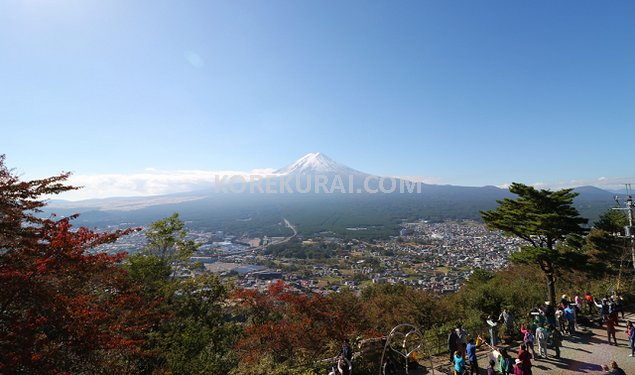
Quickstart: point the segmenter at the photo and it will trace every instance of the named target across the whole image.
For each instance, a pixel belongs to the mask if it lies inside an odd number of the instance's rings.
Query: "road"
[[[244,254],[253,253],[266,249],[268,246],[277,245],[288,242],[292,239],[297,236],[298,232],[294,225],[285,218],[283,218],[286,227],[290,228],[293,232],[292,235],[276,241],[263,245],[257,247],[251,248],[241,251],[218,255],[218,258],[222,258],[231,256]]]
[[[293,232],[293,235],[285,239],[285,242],[289,240],[297,235],[297,231],[295,227],[285,218],[283,218],[284,221],[286,226],[290,228]]]

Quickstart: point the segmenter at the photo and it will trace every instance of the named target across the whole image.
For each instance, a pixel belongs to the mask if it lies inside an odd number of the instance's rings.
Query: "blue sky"
[[[635,181],[631,152],[635,126],[635,2],[629,1],[336,1],[74,1],[0,1],[0,152],[7,154],[8,164],[29,177],[41,177],[69,169],[86,185],[105,175],[121,177],[154,174],[177,176],[184,171],[246,170],[281,167],[309,152],[319,151],[353,168],[380,175],[424,176],[432,182],[466,185],[499,185],[513,181],[551,185],[594,183],[600,186]],[[131,182],[130,193],[146,193]],[[94,194],[109,195],[106,189]]]

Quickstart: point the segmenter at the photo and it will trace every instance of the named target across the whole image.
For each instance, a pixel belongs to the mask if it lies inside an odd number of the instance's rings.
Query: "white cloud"
[[[236,176],[271,175],[275,169],[255,169],[249,172],[235,171],[180,170],[174,171],[164,171],[148,168],[141,173],[125,174],[73,175],[69,178],[69,184],[77,186],[84,186],[81,190],[71,191],[58,195],[55,199],[77,200],[97,198],[116,197],[147,196],[194,191],[212,190],[215,180],[230,176]]]

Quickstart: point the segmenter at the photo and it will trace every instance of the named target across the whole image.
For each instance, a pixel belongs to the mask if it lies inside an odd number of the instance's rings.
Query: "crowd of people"
[[[497,318],[491,314],[485,320],[489,335],[489,344],[483,343],[492,350],[492,358],[487,369],[488,375],[500,374],[532,375],[532,360],[550,358],[549,350],[553,350],[554,358],[559,359],[561,355],[560,349],[565,336],[575,334],[579,324],[588,325],[595,324],[606,327],[608,345],[618,345],[614,328],[619,325],[619,313],[624,317],[623,300],[619,295],[607,296],[598,301],[588,293],[583,297],[576,295],[571,299],[566,295],[562,295],[560,302],[556,307],[548,301],[531,309],[526,319],[518,324],[512,311],[504,308]],[[476,340],[470,336],[459,323],[448,335],[448,347],[450,355],[450,361],[454,366],[454,375],[478,374],[479,366],[476,354]],[[499,327],[504,327],[506,337],[516,336],[522,340],[515,360],[510,355],[506,349],[498,346]],[[630,320],[627,324],[627,334],[631,349],[631,357],[635,356],[635,328]],[[613,362],[604,366],[607,375],[619,375],[624,373],[614,361]]]
[[[578,295],[571,299],[566,295],[562,295],[559,303],[555,306],[548,301],[531,309],[526,318],[519,321],[510,309],[504,308],[500,314],[487,316],[485,322],[489,335],[489,344],[479,336],[471,337],[459,322],[448,336],[449,359],[453,366],[454,375],[479,374],[477,350],[480,345],[485,345],[491,350],[491,356],[487,369],[487,375],[532,375],[532,360],[553,358],[557,359],[561,358],[561,348],[564,337],[573,335],[579,330],[578,324],[586,326],[596,324],[601,327],[606,327],[608,345],[618,345],[615,326],[619,326],[619,314],[624,318],[623,300],[619,295],[605,296],[600,300],[596,300],[588,292],[583,298]],[[337,358],[337,364],[332,369],[331,375],[352,375],[352,350],[349,342],[345,341]],[[505,339],[510,341],[513,335],[521,341],[515,359],[507,346],[499,345],[499,328],[503,329]],[[631,350],[630,357],[635,357],[635,325],[629,320],[625,327]],[[624,371],[614,361],[603,366],[606,375],[624,375]]]

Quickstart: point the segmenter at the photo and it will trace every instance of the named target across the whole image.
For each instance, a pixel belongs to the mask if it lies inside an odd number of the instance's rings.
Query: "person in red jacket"
[[[532,368],[531,359],[531,355],[527,350],[527,348],[525,344],[521,344],[520,349],[518,353],[518,357],[517,357],[521,362],[520,366],[522,367],[523,373],[525,375],[532,375],[532,373],[531,366]]]

